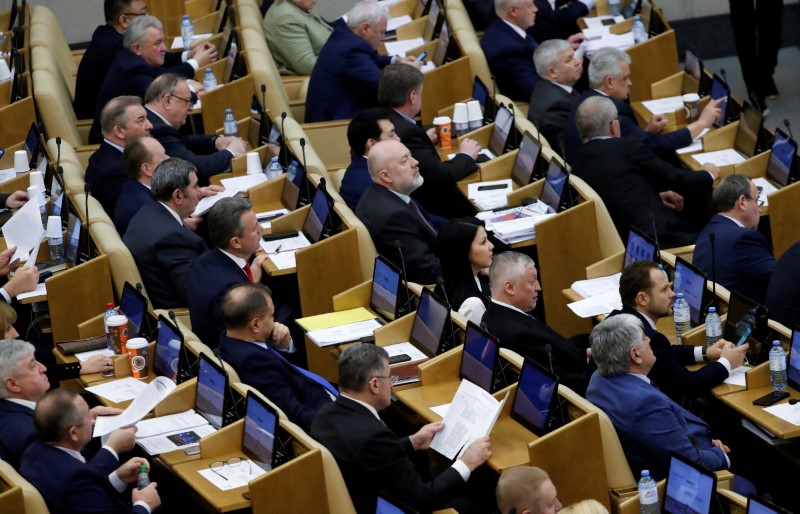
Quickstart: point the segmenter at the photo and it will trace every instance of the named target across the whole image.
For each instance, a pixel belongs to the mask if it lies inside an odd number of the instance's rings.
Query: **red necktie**
[[[253,283],[254,281],[253,275],[249,265],[246,263],[242,268],[249,280],[249,282]]]

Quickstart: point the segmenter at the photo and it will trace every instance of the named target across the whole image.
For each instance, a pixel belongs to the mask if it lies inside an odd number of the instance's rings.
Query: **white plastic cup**
[[[454,126],[454,135],[459,136],[469,130],[469,120],[466,103],[456,103],[454,106],[453,122]]]
[[[26,150],[17,150],[14,154],[14,169],[17,174],[27,173],[30,169],[29,164],[29,158]]]
[[[469,129],[473,130],[479,128],[483,125],[483,113],[480,104],[477,100],[473,100],[467,103],[467,110]]]
[[[256,152],[247,152],[246,155],[247,173],[248,175],[253,174],[263,173],[263,168],[261,164],[259,154]]]
[[[44,178],[42,172],[38,171],[31,171],[29,175],[29,186],[38,186],[41,191],[45,191]]]
[[[61,220],[60,216],[49,216],[48,219],[46,231],[46,237],[51,238],[62,238],[63,236],[61,224]]]

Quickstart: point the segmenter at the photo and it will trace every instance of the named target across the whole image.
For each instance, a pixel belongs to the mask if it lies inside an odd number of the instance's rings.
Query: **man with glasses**
[[[665,162],[640,140],[634,137],[622,137],[619,116],[612,100],[604,96],[592,96],[583,101],[577,109],[575,120],[584,145],[572,168],[573,173],[584,180],[599,194],[606,206],[622,241],[626,243],[630,227],[634,226],[660,243],[665,248],[694,244],[706,218],[702,213],[707,209],[706,198],[720,171],[714,164],[704,164],[705,173],[675,167]]]
[[[247,145],[242,139],[237,137],[210,135],[183,135],[178,130],[185,124],[192,109],[193,98],[187,80],[179,75],[169,73],[157,77],[148,89],[145,98],[145,104],[148,118],[152,124],[151,136],[160,142],[169,157],[187,160],[196,166],[199,179],[202,185],[207,185],[210,176],[229,170],[234,157],[244,154],[247,150]]]
[[[763,304],[772,273],[776,266],[776,262],[767,239],[757,230],[760,218],[759,194],[757,186],[745,175],[729,175],[722,180],[712,194],[712,201],[716,214],[702,231],[697,241],[693,256],[693,264],[705,272],[710,279],[731,290],[737,292],[758,303]],[[716,266],[712,266],[712,257],[716,255]],[[714,234],[714,244],[710,240],[710,234]]]
[[[480,437],[469,445],[463,455],[450,467],[432,479],[427,481],[421,477],[410,457],[413,452],[428,449],[435,434],[445,428],[441,422],[426,425],[413,435],[400,439],[384,424],[378,413],[391,405],[391,389],[397,378],[390,375],[387,352],[381,347],[371,344],[358,344],[347,348],[339,357],[339,385],[341,393],[334,403],[322,407],[313,422],[310,434],[334,455],[357,513],[362,514],[375,514],[380,497],[398,500],[417,510],[432,510],[450,502],[466,491],[465,485],[472,472],[490,458],[489,437]]]

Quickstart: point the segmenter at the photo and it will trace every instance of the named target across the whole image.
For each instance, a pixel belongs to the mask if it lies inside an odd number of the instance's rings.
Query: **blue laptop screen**
[[[124,287],[122,296],[120,300],[120,311],[128,318],[129,326],[129,338],[138,337],[147,306],[147,301],[135,288],[127,282]]]
[[[567,174],[558,164],[555,160],[552,160],[548,169],[546,180],[541,198],[542,201],[551,208],[554,212],[558,212],[562,196],[567,180]]]
[[[714,492],[714,479],[708,476],[686,463],[672,456],[670,467],[664,503],[664,511],[675,514],[692,512],[701,513],[706,513],[710,511],[711,503]]]
[[[208,420],[210,424],[216,428],[220,428],[222,424],[225,404],[224,399],[225,391],[227,387],[227,375],[219,371],[219,369],[208,361],[205,355],[201,355],[200,360],[198,374],[196,405],[196,411]]]
[[[776,130],[767,169],[766,176],[774,181],[782,187],[787,185],[793,161],[797,151],[797,147],[783,134]]]
[[[157,375],[167,377],[176,382],[179,365],[179,358],[182,342],[181,336],[173,328],[170,324],[161,321],[159,327],[155,350],[156,353],[154,367]]]
[[[726,120],[726,110],[729,94],[729,88],[715,76],[712,82],[710,97],[714,99],[724,98],[724,100],[720,105],[721,112],[720,116],[715,123],[719,126],[724,125]]]
[[[655,246],[652,242],[633,230],[632,229],[629,233],[625,256],[624,266],[626,267],[630,264],[637,261],[644,260],[652,261],[655,257]]]
[[[376,257],[374,270],[370,304],[371,308],[382,316],[387,320],[391,321],[395,319],[396,315],[397,301],[400,284],[400,273],[380,257]]]
[[[311,207],[304,224],[303,230],[312,243],[319,241],[322,233],[324,224],[328,218],[330,213],[328,199],[327,195],[321,187],[318,187],[314,196]]]
[[[261,402],[252,400],[254,398],[251,394],[248,398],[245,419],[242,446],[243,451],[253,459],[256,464],[266,471],[272,470],[276,428],[278,420],[276,414],[268,409]]]
[[[461,378],[466,379],[487,391],[491,392],[494,367],[499,350],[497,344],[489,337],[471,325],[469,325],[466,332],[462,358],[461,373]]]
[[[512,408],[512,413],[523,419],[527,424],[540,434],[544,433],[549,417],[553,398],[557,391],[557,381],[530,362],[526,361],[521,372],[517,393]]]
[[[419,349],[431,357],[436,355],[448,313],[448,307],[436,300],[427,289],[423,289],[410,336],[410,340],[417,345]]]
[[[697,272],[680,260],[676,260],[675,271],[674,290],[676,293],[683,293],[686,300],[690,307],[691,321],[695,326],[700,324],[702,315],[703,305],[703,297],[706,286],[706,280],[705,276]]]

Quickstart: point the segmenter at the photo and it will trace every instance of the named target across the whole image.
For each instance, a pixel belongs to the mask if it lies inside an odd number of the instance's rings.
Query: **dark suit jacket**
[[[580,30],[576,22],[577,19],[588,14],[588,9],[584,4],[578,1],[572,2],[561,8],[553,9],[548,0],[534,0],[534,4],[538,8],[534,25],[527,30],[527,33],[533,37],[537,42],[541,42],[551,39],[566,39]]]
[[[536,84],[530,100],[528,118],[537,128],[554,149],[563,147],[562,133],[570,113],[577,99],[560,87],[549,80],[539,79]]]
[[[367,159],[363,156],[353,158],[344,175],[339,192],[340,195],[345,201],[352,211],[355,211],[362,194],[372,183],[367,164]]]
[[[405,119],[393,109],[388,109],[388,116],[395,128],[395,132],[417,161],[420,174],[424,177],[424,184],[411,194],[426,210],[434,214],[450,218],[474,215],[475,209],[458,190],[456,183],[479,168],[477,164],[469,155],[459,154],[449,161],[442,161],[436,148],[430,140],[424,128]]]
[[[210,348],[216,348],[224,331],[221,309],[221,300],[227,290],[233,285],[249,281],[244,271],[236,266],[235,262],[219,250],[215,248],[198,257],[191,266],[188,273],[189,303],[190,316],[192,325],[192,331]]]
[[[630,307],[624,306],[622,310],[614,310],[609,317],[622,313],[632,314],[641,320],[645,333],[650,339],[650,345],[657,359],[648,376],[659,389],[673,400],[679,404],[683,404],[684,398],[695,398],[723,382],[729,374],[725,366],[718,362],[713,362],[695,371],[690,371],[685,367],[695,363],[694,352],[694,346],[685,345],[672,345],[667,337],[651,327],[644,315]]]
[[[797,286],[800,282],[800,243],[795,243],[790,249],[786,251],[777,263],[769,283],[764,304],[769,312],[769,317],[789,327],[800,326],[800,290]]]
[[[391,57],[381,56],[362,38],[355,34],[346,26],[340,26],[335,28],[328,40],[322,48],[310,77],[307,97],[305,122],[316,122],[352,118],[358,111],[377,106],[377,95],[380,70],[391,62]]]
[[[221,357],[234,368],[243,382],[255,388],[276,404],[288,417],[293,422],[297,424],[305,431],[309,431],[314,417],[322,406],[331,403],[331,399],[325,389],[302,374],[291,364],[275,355],[269,350],[260,347],[250,342],[231,338],[224,334],[220,341]]]
[[[659,243],[664,248],[693,244],[697,238],[697,233],[674,211],[663,205],[658,192],[672,190],[685,195],[711,189],[713,182],[711,175],[704,171],[694,171],[673,167],[661,159],[642,142],[634,138],[608,138],[589,141],[584,147],[572,168],[573,173],[587,182],[599,195],[605,204],[623,242],[627,241],[630,226],[634,225],[653,238],[653,218],[657,227]]]
[[[436,278],[442,274],[439,261],[435,254],[436,234],[417,213],[412,206],[408,205],[394,193],[381,185],[373,184],[363,194],[356,210],[356,215],[366,226],[379,253],[402,269],[402,260],[404,260],[407,274],[407,280],[424,284],[436,283]],[[399,241],[403,254],[402,259],[394,241]]]
[[[526,101],[530,99],[538,78],[533,61],[533,52],[539,45],[532,37],[528,36],[524,39],[501,19],[497,18],[490,23],[483,36],[480,43],[491,71],[495,77],[498,89],[502,94],[516,101]]]
[[[147,510],[141,506],[131,508],[124,503],[109,482],[108,475],[119,467],[119,463],[110,451],[101,448],[92,460],[85,464],[58,448],[36,441],[24,453],[20,473],[39,490],[46,502],[51,514],[75,514],[82,513],[115,514],[129,513],[134,514],[146,514]]]
[[[622,137],[633,137],[642,141],[650,148],[657,151],[664,150],[672,151],[689,145],[692,141],[691,135],[687,127],[673,132],[655,134],[646,131],[640,127],[633,110],[627,102],[608,97],[614,102],[618,112]],[[607,96],[593,89],[587,89],[573,108],[566,123],[563,135],[565,154],[568,162],[573,163],[577,158],[583,146],[575,121],[575,112],[583,100],[592,96]]]
[[[511,350],[534,361],[546,369],[551,369],[549,357],[545,350],[545,345],[550,344],[552,353],[552,370],[559,377],[561,382],[579,394],[584,395],[588,379],[586,375],[587,366],[585,352],[545,324],[530,316],[490,301],[482,320],[486,325],[489,332],[497,337],[500,346]]]
[[[148,119],[152,125],[150,136],[158,140],[164,148],[166,153],[169,157],[182,159],[191,162],[197,169],[198,180],[203,185],[207,185],[210,176],[230,170],[233,155],[227,150],[216,150],[213,141],[213,136],[203,135],[181,135],[177,129],[166,123],[150,109],[146,109]]]
[[[163,67],[151,67],[139,56],[127,50],[117,52],[103,82],[97,97],[97,101],[94,112],[94,122],[89,137],[89,143],[94,144],[102,141],[102,136],[100,124],[100,115],[105,104],[111,99],[124,95],[132,95],[144,98],[147,89],[153,80],[160,75],[167,72],[176,73],[187,78],[194,78],[194,70],[190,64],[183,63],[171,68]]]
[[[368,410],[363,406],[341,395],[336,401],[322,407],[315,418],[309,434],[326,447],[332,453],[338,464],[356,510],[360,514],[375,514],[378,494],[387,494],[402,501],[419,510],[431,509],[457,496],[464,488],[465,483],[455,469],[449,468],[431,480],[424,482],[409,457],[414,451],[407,437],[400,439]]]
[[[615,427],[630,467],[636,473],[647,468],[655,480],[666,479],[671,452],[675,452],[713,471],[727,469],[727,463],[723,450],[711,446],[710,428],[704,421],[678,405],[664,394],[638,377],[628,374],[605,377],[596,372],[591,377],[586,398],[606,413]],[[690,437],[695,438],[696,446],[691,442]]]
[[[10,463],[15,469],[19,469],[21,457],[26,448],[37,439],[37,436],[33,421],[33,410],[29,408],[7,400],[0,400],[0,459]]]
[[[90,192],[102,205],[107,214],[112,215],[115,211],[115,206],[124,182],[128,179],[124,166],[123,153],[103,140],[98,149],[90,156],[85,174],[85,181],[91,186]]]
[[[202,238],[178,222],[166,208],[152,198],[131,220],[123,239],[136,263],[153,307],[157,309],[165,309],[188,305],[188,291],[189,287],[188,270],[196,258],[205,252],[207,248]]]
[[[710,280],[715,279],[712,271],[711,246],[708,235],[715,232],[716,282],[731,290],[735,291],[763,305],[768,285],[776,264],[767,240],[758,230],[740,227],[732,220],[717,213],[702,231],[697,240],[692,260],[693,264],[706,273]]]
[[[150,189],[136,180],[128,179],[123,184],[113,214],[113,222],[119,234],[123,237],[131,219],[151,198],[151,194]]]

